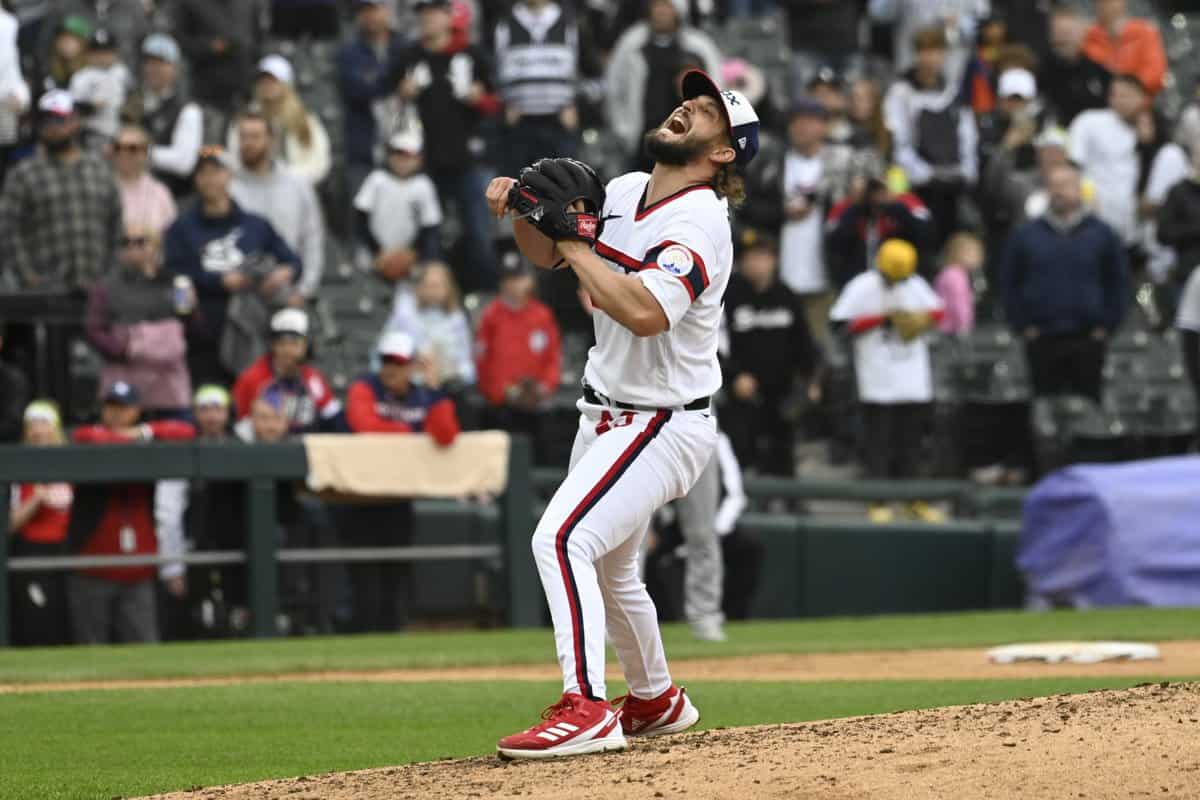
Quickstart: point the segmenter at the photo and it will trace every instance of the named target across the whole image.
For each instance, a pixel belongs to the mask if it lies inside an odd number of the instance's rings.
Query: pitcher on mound
[[[682,78],[682,104],[657,128],[645,135],[644,146],[655,163],[652,173],[626,173],[603,186],[590,167],[570,159],[544,159],[523,171],[519,180],[498,177],[488,186],[487,197],[494,214],[515,213],[518,245],[538,267],[571,267],[593,303],[596,344],[589,352],[579,408],[581,415],[567,477],[556,491],[533,534],[532,548],[552,617],[565,691],[532,728],[500,739],[497,751],[508,758],[547,758],[626,748],[628,736],[651,736],[681,732],[699,721],[699,710],[671,679],[654,605],[638,575],[638,553],[654,511],[692,488],[714,452],[718,432],[709,406],[722,381],[716,353],[722,300],[733,265],[728,203],[742,200],[743,183],[736,170],[751,161],[758,149],[759,119],[748,101],[738,92],[721,90],[705,72],[691,71]],[[604,665],[606,632],[619,658],[631,694],[607,702]]]

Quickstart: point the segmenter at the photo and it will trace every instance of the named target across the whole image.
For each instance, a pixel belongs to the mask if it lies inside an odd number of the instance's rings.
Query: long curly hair
[[[745,181],[733,162],[721,166],[714,177],[712,184],[717,197],[725,198],[732,207],[736,208],[741,206],[745,200]]]

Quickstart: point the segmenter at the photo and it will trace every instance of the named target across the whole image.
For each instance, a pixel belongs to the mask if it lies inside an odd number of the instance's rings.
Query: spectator
[[[288,39],[338,39],[341,20],[338,13],[338,0],[272,0],[270,7],[271,31],[273,36]]]
[[[997,98],[997,83],[1002,69],[999,61],[1008,38],[1008,29],[1004,18],[991,17],[981,22],[979,27],[974,55],[968,61],[961,82],[960,99],[978,115],[988,114],[995,109]]]
[[[166,267],[170,273],[190,277],[198,294],[198,314],[188,329],[188,355],[189,371],[194,382],[228,383],[232,371],[222,358],[221,345],[231,300],[247,294],[275,301],[292,296],[291,284],[301,271],[299,260],[266,219],[242,210],[230,196],[230,168],[227,156],[220,147],[205,147],[199,155],[195,175],[198,202],[183,212],[167,231],[165,242]]]
[[[273,315],[270,326],[271,338],[270,351],[257,360],[239,376],[232,392],[239,420],[250,415],[253,402],[268,386],[282,397],[284,411],[289,421],[289,433],[301,433],[338,430],[342,422],[342,406],[319,370],[307,363],[309,356],[309,321],[306,313],[297,309],[285,309]]]
[[[933,396],[932,377],[926,333],[939,322],[943,314],[941,301],[925,280],[915,273],[918,253],[909,242],[893,239],[884,242],[879,249],[876,269],[859,274],[845,287],[831,311],[831,320],[842,324],[853,338],[854,364],[862,422],[866,475],[876,479],[917,478],[921,455],[921,441],[929,422]],[[928,504],[918,500],[907,507],[910,515],[925,522],[941,522],[944,515]],[[875,502],[869,509],[870,520],[886,524],[894,519],[892,507]]]
[[[1047,128],[1035,139],[1036,170],[1032,177],[1023,201],[1023,219],[1031,219],[1042,216],[1049,207],[1049,197],[1047,189],[1050,173],[1059,166],[1072,164],[1069,154],[1069,138],[1067,132],[1060,128]],[[1095,204],[1096,190],[1095,184],[1085,177],[1082,181],[1082,199],[1085,206],[1093,208]]]
[[[383,0],[356,0],[357,35],[340,49],[337,56],[338,80],[344,114],[344,132],[346,168],[346,196],[353,198],[376,163],[376,151],[388,137],[391,118],[399,115],[399,108],[388,99],[393,87],[387,85],[389,66],[399,60],[404,38],[390,27],[392,15],[390,3]]]
[[[547,444],[539,436],[541,412],[560,384],[561,349],[559,328],[551,311],[534,297],[534,279],[524,262],[518,260],[510,266],[507,262],[501,275],[499,296],[485,308],[479,320],[476,335],[476,363],[479,389],[488,404],[484,420],[485,426],[529,434],[533,437],[538,462],[542,463]]]
[[[204,138],[204,115],[199,105],[192,101],[179,85],[178,69],[181,58],[180,46],[168,34],[156,33],[148,36],[142,44],[141,86],[126,105],[125,115],[145,128],[151,137],[150,164],[157,177],[167,185],[177,199],[190,194],[193,188],[191,179]]]
[[[855,148],[872,150],[876,157],[889,157],[891,152],[891,137],[883,120],[882,99],[879,83],[871,78],[859,78],[851,84],[847,111],[848,119],[852,127],[852,133],[849,141]]]
[[[1144,109],[1136,121],[1138,141],[1139,175],[1137,187],[1138,201],[1139,246],[1141,253],[1145,255],[1147,272],[1155,286],[1163,286],[1168,282],[1175,265],[1175,251],[1159,243],[1156,231],[1158,213],[1170,189],[1188,177],[1190,171],[1189,158],[1184,149],[1170,140],[1170,129],[1164,117],[1154,109]]]
[[[475,383],[475,366],[473,356],[473,338],[469,321],[461,305],[459,289],[448,266],[441,262],[430,262],[422,269],[417,279],[414,296],[415,303],[404,305],[412,311],[394,315],[389,321],[386,332],[403,331],[412,336],[418,353],[431,364],[427,372],[432,378],[432,385],[454,394]]]
[[[1047,100],[1049,112],[1059,126],[1067,127],[1082,111],[1105,108],[1109,94],[1110,72],[1084,54],[1083,44],[1087,23],[1078,9],[1068,5],[1059,5],[1052,10],[1050,18],[1051,51],[1038,74],[1038,83]]]
[[[254,91],[255,109],[273,129],[274,156],[280,164],[315,187],[327,176],[331,168],[331,147],[326,130],[318,117],[307,110],[293,86],[294,74],[291,64],[280,55],[270,55],[260,60]],[[240,153],[239,126],[235,124],[229,128],[227,147],[231,153]]]
[[[831,299],[824,255],[824,220],[829,208],[847,194],[852,175],[861,169],[855,164],[855,154],[847,145],[825,143],[830,121],[827,108],[813,98],[800,97],[793,106],[788,127],[788,147],[778,158],[761,160],[751,171],[749,198],[741,213],[744,220],[780,237],[780,281],[802,298],[809,330],[816,339],[823,339]]]
[[[1175,325],[1180,331],[1181,352],[1187,373],[1197,400],[1197,407],[1200,408],[1200,270],[1193,270],[1185,283]],[[1200,418],[1198,418],[1197,432],[1200,433]]]
[[[827,271],[835,288],[840,291],[849,281],[874,263],[876,249],[885,238],[900,238],[911,243],[920,250],[929,247],[932,237],[932,222],[929,211],[917,196],[910,193],[893,194],[883,179],[881,164],[864,164],[861,173],[853,178],[849,195],[830,210],[827,226]]]
[[[100,157],[84,152],[78,144],[79,123],[70,94],[57,90],[45,93],[39,101],[39,138],[42,146],[39,153],[11,170],[0,198],[0,228],[8,248],[7,267],[24,287],[84,290],[114,262],[123,227],[120,196],[111,169]]]
[[[934,285],[945,313],[939,323],[939,330],[943,333],[961,336],[968,334],[973,330],[975,322],[975,301],[971,277],[982,268],[985,256],[983,242],[970,233],[960,232],[950,237],[944,249],[943,265]]]
[[[1087,57],[1106,68],[1110,73],[1135,75],[1151,98],[1163,89],[1167,68],[1167,61],[1161,37],[1156,27],[1149,21],[1129,18],[1126,0],[1096,0],[1096,21],[1086,33],[1083,49]]]
[[[1108,109],[1086,111],[1076,117],[1069,130],[1069,157],[1096,186],[1097,216],[1114,229],[1127,246],[1132,246],[1137,239],[1138,189],[1140,163],[1138,154],[1137,119],[1145,107],[1146,94],[1138,79],[1131,75],[1118,75],[1112,81]]]
[[[416,105],[425,137],[439,145],[427,153],[426,166],[443,203],[454,202],[463,228],[462,259],[467,271],[459,275],[460,281],[474,288],[492,288],[495,284],[491,220],[483,193],[490,175],[480,162],[484,148],[481,127],[483,116],[497,112],[500,103],[491,92],[492,82],[490,62],[485,52],[476,45],[455,46],[451,4],[446,0],[413,0],[419,15],[419,40],[404,51],[387,84],[398,87],[400,99]]]
[[[241,481],[191,480],[188,486],[183,523],[187,538],[195,550],[243,550],[247,544],[245,483]],[[240,564],[189,567],[188,582],[190,596],[212,608],[212,615],[190,625],[197,635],[239,634],[247,629],[249,620],[245,567]],[[222,386],[207,384],[197,390],[193,400],[193,412],[197,429],[197,441],[216,444],[231,442],[230,411],[231,402],[229,394]],[[277,493],[277,504],[284,502],[291,490],[286,484]],[[286,420],[280,426],[286,433]]]
[[[9,518],[10,542],[6,544],[10,557],[49,557],[65,555],[68,525],[73,497],[72,486],[66,483],[22,483],[12,485]],[[64,574],[59,571],[15,572],[11,575],[10,608],[13,644],[33,646],[67,645],[70,641]],[[40,400],[32,403],[24,410],[22,444],[33,447],[60,446],[64,440],[58,409],[51,401]]]
[[[193,399],[192,406],[197,432],[197,439],[201,441],[220,442],[228,439],[231,432],[231,399],[229,393],[225,388],[215,384],[205,384],[197,389]]]
[[[1082,394],[1099,402],[1107,338],[1120,326],[1130,300],[1130,278],[1125,249],[1116,233],[1082,205],[1080,176],[1076,168],[1066,165],[1055,168],[1048,177],[1049,208],[1043,216],[1020,225],[1011,236],[1000,272],[1007,320],[1016,334],[1024,338],[1035,397],[1056,394]]]
[[[129,384],[138,392],[143,409],[158,417],[177,417],[185,415],[192,394],[187,368],[185,334],[179,315],[192,309],[195,294],[189,289],[182,298],[176,298],[175,277],[161,269],[159,234],[144,226],[129,224],[123,239],[118,268],[94,285],[89,295],[85,323],[87,338],[104,360],[100,377],[100,392],[102,397],[117,383]]]
[[[642,164],[646,160],[641,151],[643,135],[648,129],[667,117],[678,104],[680,75],[687,68],[697,66],[712,76],[720,74],[721,54],[717,45],[707,34],[687,24],[687,0],[650,0],[647,18],[635,24],[623,33],[614,46],[606,71],[607,97],[607,115],[612,131],[632,161]]]
[[[916,64],[889,89],[884,101],[884,119],[894,143],[894,159],[904,169],[915,192],[930,210],[936,223],[939,241],[958,229],[959,205],[970,186],[974,184],[978,175],[977,150],[978,135],[973,114],[957,100],[957,85],[947,82],[944,71],[947,48],[946,33],[938,27],[919,30],[914,37]]]
[[[247,100],[246,85],[251,75],[261,37],[261,0],[175,0],[174,29],[178,34],[181,47],[188,60],[189,74],[205,77],[194,85],[194,97],[206,110],[206,126],[209,131],[222,131],[227,115]],[[205,138],[211,141],[211,134]]]
[[[1175,130],[1174,138],[1177,143],[1186,148],[1192,148],[1196,143],[1200,143],[1200,82],[1193,89],[1193,94],[1179,114]]]
[[[69,86],[77,108],[85,118],[83,126],[83,141],[86,148],[96,152],[103,152],[115,136],[120,123],[119,115],[133,78],[125,64],[120,61],[115,40],[105,28],[98,28],[91,36],[85,58],[85,66],[73,74]]]
[[[432,361],[418,358],[415,340],[406,333],[393,332],[384,335],[377,352],[382,364],[378,372],[356,380],[347,392],[347,420],[353,433],[428,433],[439,447],[452,445],[459,431],[454,401],[437,389],[437,369]],[[353,598],[355,631],[393,631],[406,627],[411,599],[411,567],[408,562],[358,562],[348,568]],[[345,507],[340,532],[345,544],[355,547],[390,547],[411,545],[414,526],[413,509],[410,500],[393,503]],[[414,367],[422,369],[428,377],[423,385],[414,382]]]
[[[389,140],[385,167],[371,172],[354,198],[357,236],[363,248],[371,256],[373,269],[391,283],[407,278],[417,263],[439,257],[442,216],[436,187],[430,178],[421,171],[422,136],[419,131],[411,130],[394,134]]]
[[[150,147],[149,138],[145,129],[133,124],[126,124],[121,127],[112,146],[112,162],[120,194],[125,225],[135,225],[148,229],[160,236],[176,218],[177,210],[175,202],[169,189],[163,183],[151,176],[147,170]]]
[[[83,68],[86,63],[86,51],[93,27],[84,16],[76,15],[67,15],[52,26],[53,33],[48,58],[40,64],[39,79],[34,82],[35,92],[67,88],[74,73]]]
[[[518,0],[496,26],[494,37],[498,87],[504,102],[506,127],[503,142],[507,174],[516,175],[520,169],[543,157],[574,156],[579,118],[575,103],[576,89],[579,78],[580,40],[573,6],[548,0]]]
[[[1174,275],[1174,283],[1180,287],[1187,283],[1192,274],[1200,264],[1200,138],[1191,150],[1191,170],[1189,175],[1170,189],[1157,212],[1157,237],[1160,243],[1174,249],[1176,269]]]
[[[151,7],[153,3],[146,0],[54,0],[52,17],[56,16],[62,19],[73,17],[86,23],[90,32],[100,28],[108,30],[121,47],[119,58],[129,64],[136,59],[137,45],[146,35],[151,25]]]
[[[313,298],[319,288],[324,269],[325,251],[325,237],[324,222],[316,194],[310,183],[281,165],[274,155],[274,133],[267,119],[256,111],[242,113],[237,122],[240,168],[231,184],[230,193],[236,203],[245,210],[265,218],[301,260],[304,269],[289,304],[300,307]]]
[[[0,444],[15,443],[21,438],[23,427],[23,415],[25,406],[29,398],[29,387],[27,379],[21,371],[0,359]],[[5,327],[4,321],[0,318],[0,352],[3,351]]]
[[[762,474],[791,477],[795,470],[795,430],[785,408],[792,396],[798,375],[806,381],[815,374],[815,350],[804,315],[803,301],[778,277],[778,245],[769,235],[752,235],[742,253],[738,270],[731,278],[725,300],[725,322],[729,338],[729,352],[724,366],[726,374],[732,377],[730,394],[721,415],[721,423],[743,465]]]
[[[1034,101],[1036,94],[1036,81],[1033,75],[1024,69],[1009,69],[1002,74],[999,85],[1000,107],[989,122],[987,130],[988,149],[979,193],[981,209],[990,241],[995,245],[1001,245],[1013,227],[1023,219],[1026,200],[1038,184],[1038,123]],[[1061,142],[1065,143],[1065,131]]]
[[[893,62],[899,72],[909,70],[919,59],[919,50],[914,37],[919,31],[937,29],[942,32],[948,55],[942,66],[945,79],[957,88],[971,50],[976,40],[976,31],[980,21],[988,17],[991,4],[990,0],[943,0],[939,2],[924,0],[869,0],[868,9],[871,18],[877,22],[891,23],[893,34]]]
[[[154,582],[155,568],[150,566],[91,568],[67,576],[67,593],[75,644],[93,644],[114,641],[127,642],[153,642],[159,640],[157,602]],[[129,555],[152,556],[159,552],[179,552],[182,543],[163,541],[154,523],[154,484],[87,484],[76,487],[67,539],[81,555]],[[110,444],[194,439],[195,431],[191,424],[174,420],[142,423],[140,401],[136,388],[121,382],[113,384],[104,397],[100,424],[78,428],[72,438],[80,444]],[[169,594],[180,597],[186,592],[186,582],[178,564],[159,569]]]
[[[0,7],[0,186],[2,186],[9,164],[20,138],[20,124],[22,115],[28,110],[30,103],[30,90],[22,75],[21,64],[21,55],[18,49],[18,20],[6,10]]]

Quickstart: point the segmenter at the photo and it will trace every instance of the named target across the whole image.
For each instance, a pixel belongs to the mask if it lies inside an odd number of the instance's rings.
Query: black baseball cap
[[[451,4],[450,0],[413,0],[411,7],[413,11],[420,11],[429,8],[449,8]]]
[[[89,40],[89,49],[97,51],[111,51],[117,49],[117,43],[113,34],[107,28],[97,28],[92,34]]]
[[[510,247],[507,242],[500,245],[498,249],[498,271],[500,279],[524,276],[531,273],[530,267],[514,243]]]
[[[844,80],[840,74],[832,66],[821,66],[810,78],[806,84],[806,88],[811,90],[819,86],[828,86],[839,89],[844,86]]]
[[[790,112],[792,116],[804,116],[815,117],[823,119],[828,119],[830,115],[827,107],[816,99],[810,96],[805,95],[796,98],[791,107]]]
[[[141,401],[140,394],[134,386],[124,381],[117,381],[110,386],[103,396],[103,402],[106,404],[112,404],[126,406],[139,406]]]

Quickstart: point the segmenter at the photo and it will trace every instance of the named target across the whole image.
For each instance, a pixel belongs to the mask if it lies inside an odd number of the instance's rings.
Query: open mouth
[[[673,133],[680,134],[686,134],[689,129],[687,122],[683,115],[679,114],[673,114],[668,120],[666,125],[667,129]]]

